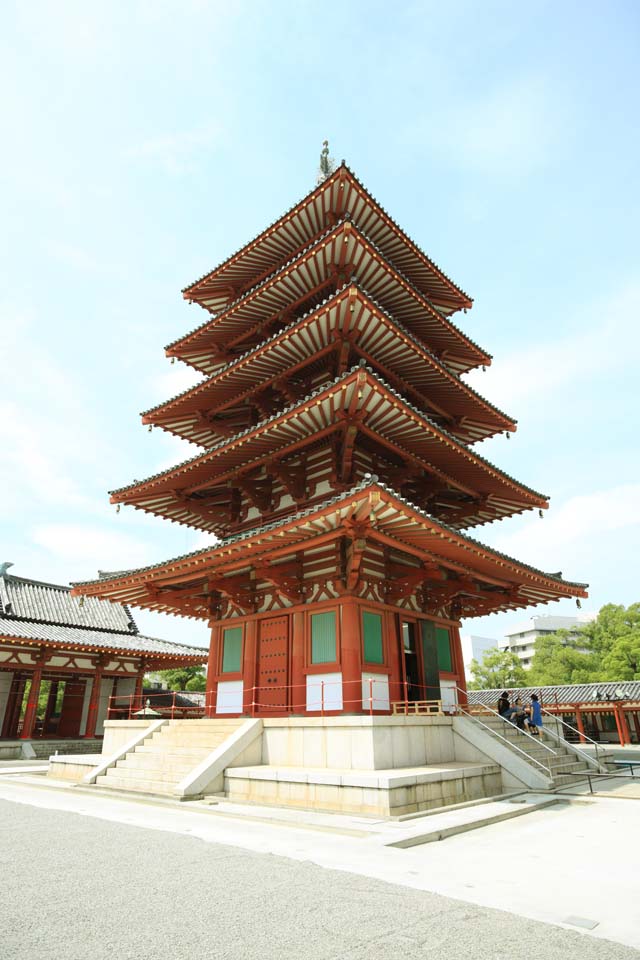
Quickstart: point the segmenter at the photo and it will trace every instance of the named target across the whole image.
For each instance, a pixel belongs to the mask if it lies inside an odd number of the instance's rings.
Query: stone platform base
[[[98,765],[102,759],[100,754],[78,754],[67,756],[51,756],[49,759],[49,766],[47,775],[56,779],[66,780],[71,782],[78,783]]]
[[[452,761],[444,764],[370,771],[359,770],[276,767],[267,765],[229,768],[225,774],[225,794],[229,800],[386,817],[417,812],[500,794],[502,787],[500,768],[494,764],[478,764]]]
[[[57,752],[61,755],[93,753],[99,753],[102,746],[102,740],[97,738],[88,740],[83,738],[71,739],[54,739],[37,738],[28,740],[0,740],[0,760],[30,759],[35,758],[41,759],[48,758]]]
[[[501,766],[482,751],[454,736],[453,718],[441,716],[342,716],[324,717],[253,718],[143,721],[107,721],[101,756],[87,752],[75,757],[52,757],[48,775],[71,782],[94,783],[101,788],[168,796],[183,800],[223,794],[231,800],[381,817],[398,816],[502,794],[504,787]]]

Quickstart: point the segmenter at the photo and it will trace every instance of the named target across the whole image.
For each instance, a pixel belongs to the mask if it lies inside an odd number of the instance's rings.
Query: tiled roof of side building
[[[315,193],[319,193],[328,188],[330,181],[339,176],[339,167],[328,179],[310,191],[302,198],[285,211],[282,215],[268,225],[250,241],[215,267],[182,289],[182,293],[186,293],[209,278],[246,252],[266,233],[276,228],[288,218],[293,212],[311,199]],[[454,288],[469,305],[474,301],[413,241],[367,189],[362,182],[353,172],[343,160],[341,166],[345,169],[362,190],[367,197],[384,215],[398,232],[421,257]]]
[[[322,510],[348,500],[369,489],[377,488],[383,490],[408,508],[447,533],[456,538],[538,576],[584,590],[589,584],[566,580],[559,575],[547,573],[488,546],[433,517],[388,486],[380,481],[375,475],[365,477],[359,484],[348,490],[286,518],[266,524],[224,539],[198,550],[143,567],[120,572],[114,579],[150,572],[186,560],[190,560],[241,542],[257,535],[286,526]],[[71,585],[77,587],[95,585],[104,581],[93,580],[89,581],[77,581]]]
[[[152,654],[162,657],[197,657],[200,662],[206,662],[208,650],[136,634],[57,624],[18,619],[0,616],[0,638],[13,639],[31,644],[50,644],[60,647],[80,647],[84,649],[107,649],[132,654]],[[105,606],[113,606],[109,601],[96,601]],[[89,603],[90,598],[86,598],[85,604]]]
[[[0,578],[0,614],[5,619],[17,619],[122,632],[134,635],[138,633],[138,629],[128,608],[123,605],[103,603],[92,598],[86,598],[82,606],[78,597],[71,596],[71,587],[58,585],[12,575],[5,572]]]
[[[583,703],[598,703],[619,700],[640,701],[640,681],[617,681],[613,682],[595,682],[584,684],[522,687],[522,688],[509,687],[481,690],[468,690],[468,699],[471,704],[481,704],[485,706],[494,706],[503,691],[525,697],[529,697],[534,693],[538,695],[543,705]]]

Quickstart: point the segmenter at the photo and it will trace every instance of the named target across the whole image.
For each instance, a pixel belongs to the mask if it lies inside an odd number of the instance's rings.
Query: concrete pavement
[[[59,938],[69,937],[68,949],[53,952],[59,957],[145,956],[180,960],[196,950],[203,957],[280,958],[307,956],[330,960],[372,957],[511,957],[640,958],[639,952],[619,944],[640,945],[640,924],[637,918],[637,802],[614,799],[559,807],[423,847],[399,850],[382,845],[390,827],[363,819],[307,814],[281,818],[279,812],[259,807],[244,813],[227,804],[216,807],[138,802],[51,787],[14,776],[0,780],[3,822],[3,877],[8,877],[9,935],[1,942],[13,944],[6,959],[38,955],[41,920]],[[93,928],[99,941],[83,953],[82,940]],[[574,929],[535,922],[528,918],[575,925]],[[187,939],[175,940],[174,924]]]

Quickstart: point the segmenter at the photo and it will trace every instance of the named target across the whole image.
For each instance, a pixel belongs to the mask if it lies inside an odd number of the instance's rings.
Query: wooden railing
[[[391,703],[392,715],[443,715],[442,700],[424,700],[422,701],[399,701]]]

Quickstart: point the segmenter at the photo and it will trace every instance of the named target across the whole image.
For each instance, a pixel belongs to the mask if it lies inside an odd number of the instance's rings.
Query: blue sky
[[[14,573],[65,582],[168,558],[205,544],[202,534],[108,504],[107,491],[168,466],[194,448],[140,425],[138,413],[192,383],[189,369],[164,359],[163,347],[204,316],[183,301],[179,290],[244,244],[313,186],[321,142],[325,137],[413,239],[476,300],[473,310],[457,320],[496,359],[487,372],[472,375],[474,387],[520,420],[516,435],[483,443],[478,450],[524,482],[552,496],[544,521],[531,514],[475,530],[478,538],[535,565],[592,584],[587,609],[640,600],[637,581],[640,520],[638,364],[640,172],[637,97],[639,85],[640,9],[635,2],[492,3],[262,2],[37,2],[4,4],[0,46],[1,194],[0,307],[3,411],[0,420],[0,488],[3,512],[2,559],[14,561]],[[207,628],[192,621],[138,613],[137,620],[147,633],[206,645]],[[527,612],[467,622],[466,630],[498,638]],[[568,615],[576,608],[567,601],[539,611]]]

